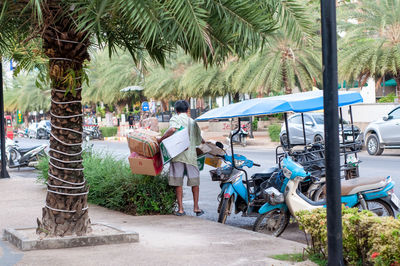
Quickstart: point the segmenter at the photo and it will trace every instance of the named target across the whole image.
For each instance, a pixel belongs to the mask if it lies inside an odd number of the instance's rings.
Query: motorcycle
[[[29,137],[28,132],[28,128],[24,129],[26,130],[18,130],[17,132],[17,136],[21,138],[26,137],[24,138],[28,138]]]
[[[87,141],[88,141],[91,139],[95,139],[104,140],[104,138],[100,130],[98,125],[94,125],[96,126],[84,127],[83,130],[83,139]]]
[[[239,133],[235,134],[236,130],[231,131],[229,137],[227,140],[230,144],[231,140],[233,144],[241,144],[244,148],[247,144],[247,138],[249,135],[248,125],[244,124],[240,126],[240,130]],[[233,138],[232,136],[233,134]]]
[[[21,148],[17,145],[18,141],[13,142],[13,141],[7,143],[6,141],[6,152],[7,164],[9,168],[13,168],[30,167],[35,167],[38,165],[40,158],[46,156],[45,150],[48,146],[45,144],[28,148]]]
[[[306,178],[310,177],[310,173],[306,172],[302,166],[294,161],[287,155],[283,158],[282,167],[283,178],[276,181],[277,185],[267,187],[261,192],[266,202],[263,206],[259,208],[259,214],[253,226],[254,231],[267,233],[278,237],[285,229],[289,223],[291,215],[295,217],[296,212],[303,210],[313,210],[311,209],[326,207],[326,201],[313,201],[300,192],[298,188],[300,183]],[[345,206],[350,208],[355,207],[361,210],[369,210],[380,216],[394,216],[395,212],[400,210],[400,201],[394,193],[394,183],[389,176],[382,178],[358,178],[347,180],[342,180],[341,185],[342,192],[341,201]]]

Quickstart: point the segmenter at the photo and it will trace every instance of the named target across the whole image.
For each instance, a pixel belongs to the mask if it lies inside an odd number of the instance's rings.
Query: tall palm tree
[[[4,100],[5,111],[13,112],[17,110],[21,111],[23,113],[34,111],[38,111],[42,110],[47,112],[50,108],[50,87],[45,87],[45,88],[37,86],[37,74],[29,73],[30,74],[22,73],[13,79],[13,86],[5,91]]]
[[[310,90],[316,81],[320,79],[321,71],[321,63],[319,54],[319,50],[312,45],[305,43],[299,43],[295,41],[284,32],[280,30],[267,39],[266,47],[251,56],[247,59],[238,61],[236,73],[232,79],[232,85],[236,88],[242,88],[249,92],[256,92],[260,94],[281,94],[279,93],[291,94],[294,88],[297,87],[302,91]]]
[[[152,60],[164,65],[167,54],[179,47],[196,60],[201,60],[208,65],[223,60],[232,52],[242,57],[250,46],[257,47],[273,29],[276,22],[272,15],[278,1],[230,0],[219,1],[209,0],[202,1],[190,0],[158,1],[150,0],[137,1],[129,0],[2,0],[0,4],[0,29],[11,29],[10,33],[0,35],[0,49],[6,50],[12,38],[21,38],[25,40],[24,44],[31,40],[37,40],[39,52],[48,59],[48,72],[51,83],[51,106],[50,110],[52,127],[50,143],[50,152],[48,191],[41,221],[38,220],[38,232],[57,236],[86,234],[90,229],[87,201],[88,187],[82,171],[82,84],[88,79],[83,67],[90,58],[89,49],[92,45],[107,46],[112,53],[119,47],[127,49],[135,61],[143,52],[147,52]]]
[[[391,76],[396,80],[397,86],[397,93],[400,98],[400,0],[365,0],[354,3],[340,6],[341,23],[338,25],[346,34],[340,46],[342,51],[339,55],[339,64],[340,76],[344,79],[348,81],[358,80],[361,87],[366,82],[369,77],[373,77],[379,79],[387,75]]]

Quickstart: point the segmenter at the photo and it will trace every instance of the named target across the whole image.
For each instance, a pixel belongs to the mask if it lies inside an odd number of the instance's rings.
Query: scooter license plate
[[[393,204],[397,206],[397,208],[400,208],[400,201],[398,197],[394,194],[392,194],[391,196],[391,200]]]

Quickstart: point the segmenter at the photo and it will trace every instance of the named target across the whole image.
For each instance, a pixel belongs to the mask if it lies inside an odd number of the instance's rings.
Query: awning
[[[389,79],[391,80],[385,81],[385,85],[384,85],[382,81],[381,86],[395,86],[397,85],[396,81],[393,79]]]
[[[210,110],[196,119],[196,120],[201,121],[216,119],[224,119],[236,117],[244,117],[264,115],[287,112],[305,112],[319,110],[323,109],[323,90],[313,91],[300,93],[262,98],[252,99]],[[339,91],[339,106],[349,105],[362,102],[363,100],[359,92],[355,92]]]

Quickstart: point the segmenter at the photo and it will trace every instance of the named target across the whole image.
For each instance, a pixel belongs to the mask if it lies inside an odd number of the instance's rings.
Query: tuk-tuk
[[[258,214],[258,209],[266,202],[258,193],[272,175],[279,174],[277,170],[278,169],[284,153],[289,153],[295,161],[310,169],[317,167],[321,178],[324,174],[324,144],[319,142],[317,146],[310,145],[306,142],[305,127],[303,115],[304,112],[314,111],[323,109],[323,91],[312,91],[264,98],[257,98],[248,100],[211,110],[200,116],[195,120],[202,121],[238,118],[238,127],[234,134],[232,134],[230,144],[231,156],[226,157],[230,166],[223,169],[218,169],[220,173],[224,173],[227,179],[219,178],[215,178],[218,171],[212,170],[210,173],[213,180],[221,181],[220,204],[218,208],[220,215],[218,221],[224,223],[227,216],[231,213],[231,209],[234,203],[236,212],[237,213],[241,211],[245,216],[254,216]],[[245,165],[252,167],[254,163],[243,156],[235,154],[232,140],[240,131],[242,118],[246,117],[270,115],[284,112],[286,130],[288,137],[287,145],[279,145],[276,149],[276,162],[279,166],[265,173],[255,174],[249,179],[247,173],[242,166]],[[358,165],[357,152],[359,151],[360,143],[356,141],[354,134],[354,127],[352,127],[353,135],[353,141],[345,143],[344,138],[341,144],[341,153],[344,159],[344,163],[342,166],[344,177],[351,178],[358,176]],[[290,143],[290,133],[288,127],[288,118],[287,114],[291,112],[296,113],[301,113],[302,117],[304,141],[302,150],[293,149],[296,145]],[[341,123],[341,127],[343,130],[343,123],[341,106],[344,106],[362,102],[363,100],[359,92],[347,92],[339,91],[338,100],[339,111]],[[240,191],[236,188],[231,188],[234,184],[238,186],[241,172],[245,178],[239,185],[246,186]],[[349,162],[348,158],[350,154],[354,154],[355,160]],[[307,183],[308,197],[313,197],[310,193],[310,184]],[[321,183],[313,189],[316,191],[321,187]],[[351,124],[353,124],[351,109],[350,107]],[[236,164],[241,160],[241,165]],[[310,180],[311,184],[315,180]],[[231,178],[233,174],[235,178]],[[230,181],[231,185],[227,184]]]

